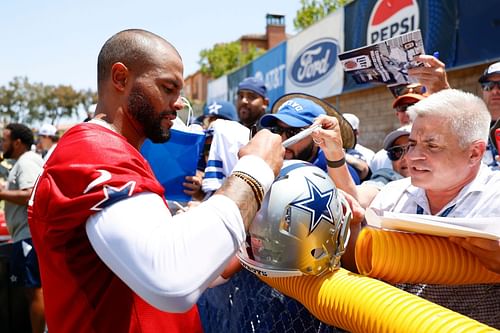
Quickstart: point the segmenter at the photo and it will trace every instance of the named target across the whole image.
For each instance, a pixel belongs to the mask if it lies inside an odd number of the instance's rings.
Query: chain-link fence
[[[206,333],[228,333],[245,332],[266,333],[270,332],[321,333],[335,333],[344,331],[323,323],[310,314],[308,310],[298,302],[282,294],[264,283],[251,273],[243,270],[236,274],[225,284],[205,291],[198,303],[201,318]]]

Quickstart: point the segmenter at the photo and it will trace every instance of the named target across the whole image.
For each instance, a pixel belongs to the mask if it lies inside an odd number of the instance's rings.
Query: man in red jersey
[[[213,197],[189,212],[172,217],[163,198],[163,189],[154,177],[150,167],[138,151],[146,137],[157,143],[167,141],[175,114],[182,106],[180,92],[183,86],[183,67],[181,59],[175,48],[161,37],[143,30],[125,30],[111,37],[103,46],[98,57],[98,93],[97,118],[73,127],[63,136],[35,186],[29,202],[29,220],[33,240],[38,252],[49,332],[198,332],[202,330],[195,303],[202,292],[222,271],[244,240],[245,233],[282,163],[284,153],[280,137],[267,131],[260,133],[240,150],[240,159],[226,182]]]

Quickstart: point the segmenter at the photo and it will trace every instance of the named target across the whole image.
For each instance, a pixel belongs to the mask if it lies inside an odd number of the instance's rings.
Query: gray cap
[[[387,150],[393,146],[394,141],[395,141],[400,137],[405,135],[409,135],[411,131],[411,125],[407,125],[402,127],[401,127],[389,133],[384,139],[383,143],[383,147],[386,151]]]

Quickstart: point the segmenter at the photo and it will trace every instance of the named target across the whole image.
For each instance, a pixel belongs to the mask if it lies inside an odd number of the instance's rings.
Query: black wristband
[[[331,161],[327,159],[326,158],[327,165],[328,167],[333,168],[338,168],[342,166],[346,163],[345,155],[340,159],[335,161]]]

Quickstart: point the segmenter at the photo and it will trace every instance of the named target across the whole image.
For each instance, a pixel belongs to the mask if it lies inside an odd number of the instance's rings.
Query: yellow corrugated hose
[[[381,279],[391,283],[419,283],[457,285],[462,284],[491,283],[500,283],[500,275],[486,269],[475,256],[461,247],[451,242],[447,238],[427,235],[398,232],[365,227],[358,236],[355,253],[357,267],[361,274]]]
[[[352,332],[365,333],[385,332],[418,333],[444,333],[465,332],[469,333],[484,332],[499,332],[474,320],[375,279],[352,273],[342,268],[333,272],[316,276],[308,276],[277,278],[260,277],[263,281],[286,295],[295,299],[304,305],[315,317],[326,323]]]

